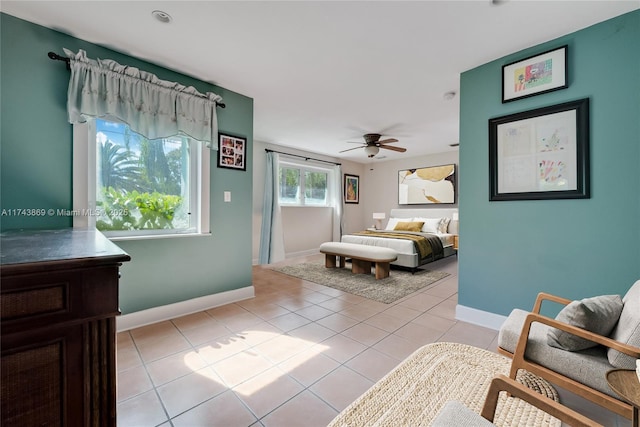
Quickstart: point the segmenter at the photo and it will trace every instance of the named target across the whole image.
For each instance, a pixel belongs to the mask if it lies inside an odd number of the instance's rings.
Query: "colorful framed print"
[[[247,143],[245,138],[219,133],[218,158],[218,167],[225,168],[236,169],[246,171],[246,157]]]
[[[359,204],[359,176],[354,175],[344,174],[344,202],[346,203]]]
[[[490,201],[590,198],[589,177],[589,98],[579,100],[496,118],[489,120],[489,151]]]
[[[515,62],[502,66],[502,102],[504,103],[527,97],[562,89],[568,88],[568,69],[567,65],[568,51],[567,45]]]

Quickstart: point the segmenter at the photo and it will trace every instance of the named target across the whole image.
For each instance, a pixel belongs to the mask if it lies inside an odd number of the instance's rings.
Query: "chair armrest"
[[[540,292],[537,296],[532,312],[536,313],[540,313],[541,306],[543,301],[546,300],[558,303],[564,305],[568,305],[572,300],[550,294],[544,292]]]
[[[498,375],[492,381],[480,415],[493,423],[499,395],[500,391],[506,391],[512,396],[517,397],[527,402],[554,417],[560,419],[563,423],[567,423],[572,426],[583,427],[597,427],[602,425],[564,406],[557,402],[542,395],[503,375]]]
[[[640,348],[625,344],[607,337],[568,324],[536,313],[529,313],[525,319],[522,330],[514,355],[521,355],[524,359],[528,337],[532,323],[537,322],[565,331],[569,333],[623,353],[635,358],[640,358]]]

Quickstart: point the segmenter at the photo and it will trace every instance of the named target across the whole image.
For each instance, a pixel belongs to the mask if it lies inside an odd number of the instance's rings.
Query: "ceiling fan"
[[[394,138],[390,138],[382,140],[380,140],[381,134],[373,133],[362,135],[365,141],[364,143],[358,142],[348,142],[353,143],[361,144],[361,146],[340,151],[340,153],[357,149],[364,148],[367,155],[370,158],[374,157],[378,153],[380,148],[386,149],[398,152],[404,152],[407,150],[405,148],[392,146],[387,146],[387,144],[398,142],[398,140]]]

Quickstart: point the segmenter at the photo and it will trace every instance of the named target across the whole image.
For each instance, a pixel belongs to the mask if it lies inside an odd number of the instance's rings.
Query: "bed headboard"
[[[390,217],[397,218],[412,218],[416,217],[431,218],[436,218],[447,217],[452,219],[449,225],[449,233],[454,234],[458,234],[458,221],[453,221],[453,214],[458,212],[458,208],[437,208],[433,209],[391,209],[390,213]]]

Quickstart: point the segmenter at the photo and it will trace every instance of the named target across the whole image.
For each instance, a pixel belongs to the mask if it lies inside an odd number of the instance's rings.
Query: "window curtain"
[[[334,177],[333,182],[333,192],[332,190],[333,198],[333,226],[332,235],[333,241],[338,242],[341,240],[343,225],[343,213],[342,180],[342,171],[340,165],[334,165],[333,172]]]
[[[280,261],[285,258],[283,231],[280,205],[278,199],[278,175],[279,157],[278,153],[272,152],[266,152],[266,160],[267,158],[266,167],[264,197],[259,257],[259,264],[268,264]]]
[[[70,123],[83,123],[90,117],[125,122],[133,131],[151,139],[155,139],[183,134],[203,142],[210,148],[217,149],[218,124],[217,120],[216,103],[222,101],[222,97],[211,92],[203,94],[192,87],[187,87],[177,83],[159,79],[156,75],[131,67],[119,64],[112,60],[88,59],[85,51],[79,50],[77,54],[65,48],[64,53],[69,57],[71,73],[68,91],[68,114]]]

